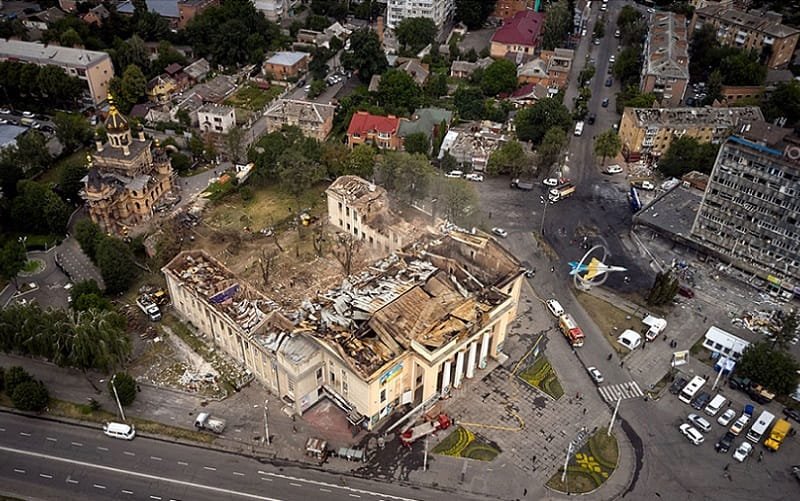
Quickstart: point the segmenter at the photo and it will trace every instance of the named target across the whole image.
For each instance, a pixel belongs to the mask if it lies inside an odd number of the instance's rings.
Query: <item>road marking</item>
[[[50,479],[54,478],[53,477],[52,475],[40,473],[39,476],[43,478]]]
[[[150,459],[153,460],[158,461],[162,461],[162,458],[160,457],[154,456],[150,456]]]
[[[238,476],[245,476],[245,474],[240,472],[235,471],[234,470],[233,475]]]
[[[7,430],[4,428],[0,428],[0,432],[4,432]]]
[[[361,496],[356,494],[352,494],[352,493],[348,495],[351,497],[360,498]]]
[[[179,461],[176,463],[183,466],[188,466],[188,463],[187,462]]]
[[[31,434],[26,432],[21,432],[19,433],[21,436],[30,437],[31,435]]]
[[[135,456],[135,453],[128,451],[124,451],[123,454],[130,456]]]
[[[626,399],[642,397],[644,394],[641,389],[635,381],[629,381],[629,382],[599,387],[598,386],[598,391],[604,400],[609,403],[614,403],[621,399]]]
[[[97,449],[101,451],[109,451],[109,449],[105,447],[101,446],[98,446]]]
[[[289,485],[297,487],[302,487],[302,485],[297,483],[290,482]]]
[[[322,492],[326,492],[328,493],[333,492],[330,489],[320,488],[318,489]]]
[[[57,442],[57,438],[51,437],[46,437],[47,442],[48,441]]]
[[[313,480],[294,477],[286,475],[258,470],[258,473],[262,475],[266,475],[287,480],[291,480],[308,484],[333,488],[350,492],[400,501],[419,501],[413,498],[409,498],[355,488]],[[1,446],[0,450],[4,449]]]
[[[26,470],[14,468],[16,469],[12,470],[16,473],[25,474],[26,472]]]
[[[106,489],[106,486],[99,484],[93,484],[93,488],[94,487],[98,489]]]
[[[78,447],[82,447],[83,445],[82,443],[76,442],[71,442],[71,445]]]
[[[157,501],[160,501],[162,498],[158,496],[150,495],[149,498]]]
[[[261,479],[265,481],[272,482],[273,480],[273,479],[261,477]]]
[[[36,452],[0,446],[0,451],[46,460],[69,464],[82,467],[119,474],[123,474],[138,478],[186,487],[200,489],[207,491],[262,501],[282,501],[278,499],[252,493],[228,489],[171,478],[113,467]],[[345,489],[365,494],[373,494],[381,497],[405,501],[418,501],[413,499],[400,497],[343,487],[333,485],[315,481],[294,478],[277,474],[258,471],[261,474],[291,479],[315,485],[324,485],[328,487]]]
[[[124,494],[131,495],[133,494],[133,491],[123,489],[123,490],[120,491]]]
[[[216,471],[216,468],[214,467],[204,466],[203,468],[210,471]]]
[[[67,483],[74,484],[78,484],[79,482],[80,481],[71,478],[67,478],[66,481]]]

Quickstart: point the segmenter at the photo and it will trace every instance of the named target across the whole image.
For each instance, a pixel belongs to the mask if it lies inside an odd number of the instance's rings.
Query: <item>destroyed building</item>
[[[492,236],[453,232],[445,235],[427,235],[344,280],[340,286],[307,299],[296,311],[279,310],[275,303],[235,276],[203,250],[183,251],[163,268],[176,311],[229,355],[248,367],[260,381],[295,412],[301,414],[325,396],[346,412],[351,423],[371,430],[401,404],[415,405],[439,395],[444,396],[489,366],[489,359],[500,357],[509,324],[515,319],[523,276],[519,264]]]

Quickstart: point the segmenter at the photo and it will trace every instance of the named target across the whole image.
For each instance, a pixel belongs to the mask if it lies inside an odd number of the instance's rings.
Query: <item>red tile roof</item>
[[[400,119],[392,115],[388,116],[373,115],[364,111],[358,111],[353,115],[347,131],[348,135],[356,134],[365,135],[369,133],[383,133],[394,134],[398,131]]]
[[[531,46],[536,44],[543,27],[546,14],[530,11],[523,11],[517,13],[512,19],[508,21],[500,28],[495,33],[492,38],[492,42],[497,42],[506,44],[525,45]]]

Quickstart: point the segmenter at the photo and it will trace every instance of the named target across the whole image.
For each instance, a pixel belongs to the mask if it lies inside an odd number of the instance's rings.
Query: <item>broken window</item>
[[[380,393],[380,402],[382,403],[386,401],[386,389],[382,389]]]

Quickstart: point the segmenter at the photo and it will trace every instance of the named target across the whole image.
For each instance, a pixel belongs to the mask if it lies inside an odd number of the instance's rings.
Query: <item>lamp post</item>
[[[549,189],[548,192],[544,195],[546,196],[540,196],[541,201],[544,205],[541,222],[540,225],[540,232],[543,236],[544,234],[544,226],[546,214],[546,210],[549,202]]]
[[[116,374],[114,374],[111,379],[111,384],[112,388],[119,411],[123,422],[126,421],[126,420],[122,406],[118,396],[117,390],[115,384],[115,382]]]
[[[268,399],[265,399],[264,406],[264,426],[265,434],[263,442],[267,445],[270,445],[270,441],[268,421]]]

